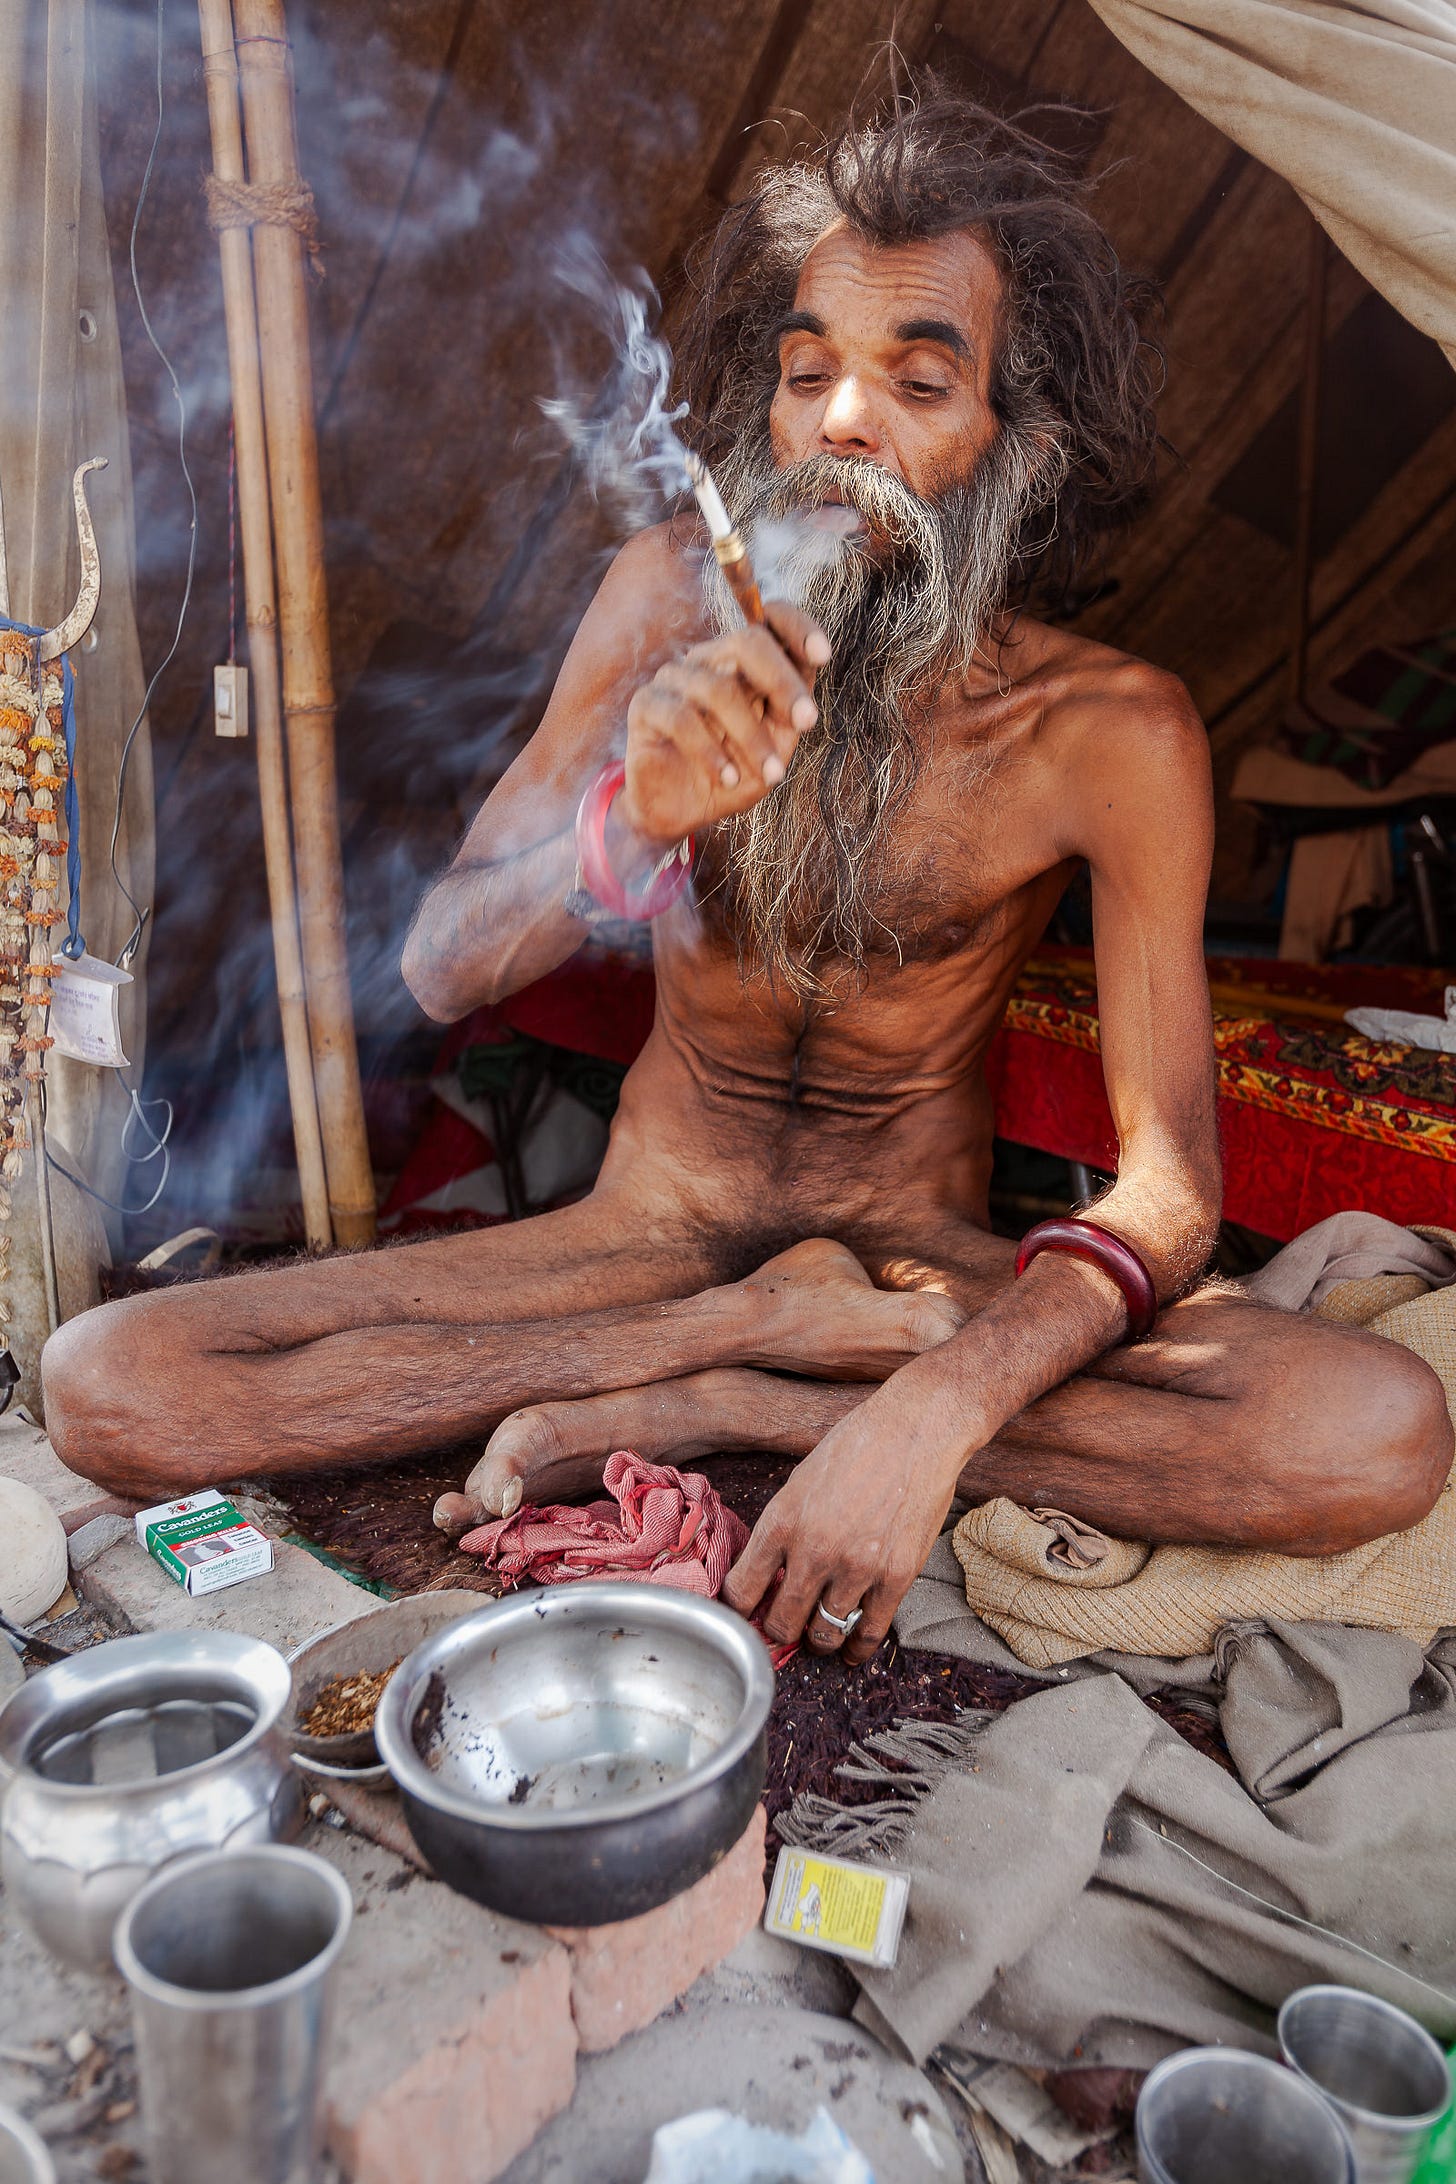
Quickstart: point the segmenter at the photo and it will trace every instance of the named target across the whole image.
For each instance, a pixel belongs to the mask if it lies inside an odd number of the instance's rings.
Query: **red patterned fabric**
[[[1456,1074],[1449,1056],[1369,1042],[1342,1023],[1342,1008],[1370,998],[1374,976],[1386,1006],[1439,1008],[1440,973],[1360,970],[1344,992],[1342,973],[1247,959],[1210,959],[1219,1088],[1218,1116],[1225,1167],[1225,1217],[1283,1241],[1337,1210],[1369,1210],[1397,1222],[1448,1224],[1456,1217]],[[1095,978],[1090,950],[1045,950],[1029,963],[1015,991],[987,1065],[999,1133],[1022,1143],[1115,1173],[1116,1141],[1101,1072]]]
[[[477,1554],[512,1585],[526,1579],[545,1586],[587,1578],[613,1578],[661,1584],[714,1599],[748,1536],[746,1524],[728,1509],[703,1475],[652,1464],[628,1451],[618,1451],[607,1459],[603,1482],[614,1499],[585,1505],[523,1505],[510,1517],[478,1527],[459,1540],[461,1551]]]

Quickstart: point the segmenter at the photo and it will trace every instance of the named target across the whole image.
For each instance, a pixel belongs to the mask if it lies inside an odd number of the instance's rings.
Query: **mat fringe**
[[[952,1724],[903,1720],[852,1745],[848,1758],[834,1770],[839,1779],[881,1789],[883,1796],[848,1808],[816,1793],[800,1794],[775,1823],[780,1840],[787,1845],[849,1857],[894,1858],[902,1847],[921,1803],[949,1774],[973,1765],[977,1741],[996,1714],[986,1710]]]

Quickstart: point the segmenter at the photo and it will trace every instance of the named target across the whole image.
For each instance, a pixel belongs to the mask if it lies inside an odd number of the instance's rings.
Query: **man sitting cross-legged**
[[[1212,821],[1206,738],[1177,683],[1138,661],[1011,610],[1028,579],[1054,570],[1146,482],[1155,443],[1146,353],[1113,252],[1048,154],[982,111],[932,92],[804,166],[768,171],[710,240],[680,365],[692,426],[743,521],[797,511],[851,539],[809,578],[805,610],[771,605],[768,627],[743,628],[687,528],[646,533],[620,554],[581,624],[540,727],[486,803],[410,936],[404,975],[430,1014],[451,1021],[546,974],[584,938],[573,817],[606,762],[625,749],[625,782],[605,817],[603,849],[622,887],[637,891],[673,844],[697,836],[693,886],[655,919],[656,1025],[625,1085],[598,1185],[580,1204],[473,1235],[246,1275],[110,1305],[64,1327],[45,1353],[47,1425],[66,1462],[121,1491],[154,1498],[210,1481],[489,1441],[440,1519],[448,1528],[595,1484],[612,1448],[670,1461],[736,1448],[801,1455],[728,1580],[727,1598],[751,1612],[783,1573],[765,1628],[827,1649],[867,1657],[925,1558],[955,1493],[1056,1505],[1116,1535],[1328,1554],[1418,1521],[1450,1469],[1453,1432],[1436,1375],[1400,1346],[1200,1286],[1220,1211],[1211,1022],[1200,940]],[[1082,859],[1091,870],[1104,1073],[1120,1146],[1118,1179],[1094,1209],[1096,1228],[1130,1248],[1120,1271],[1047,1249],[1013,1280],[1013,1247],[988,1231],[991,1112],[982,1063],[1018,974]],[[1144,1277],[1152,1335],[1126,1341]]]

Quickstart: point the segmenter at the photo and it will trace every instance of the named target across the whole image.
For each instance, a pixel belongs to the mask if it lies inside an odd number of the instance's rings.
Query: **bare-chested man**
[[[736,626],[686,534],[647,533],[622,552],[583,621],[538,731],[490,797],[410,937],[404,974],[429,1013],[450,1021],[547,973],[582,944],[571,820],[584,790],[614,751],[627,761],[606,844],[627,883],[691,831],[701,846],[694,891],[656,921],[657,1022],[625,1085],[599,1184],[582,1203],[483,1233],[224,1280],[108,1306],[65,1327],[46,1351],[47,1423],[65,1460],[118,1490],[152,1497],[201,1482],[489,1440],[444,1524],[594,1484],[613,1447],[672,1461],[737,1447],[802,1456],[729,1578],[728,1598],[750,1612],[784,1572],[766,1629],[829,1650],[858,1606],[849,1658],[871,1652],[960,1492],[1058,1505],[1118,1535],[1329,1553],[1415,1522],[1431,1507],[1452,1462],[1452,1429],[1436,1376],[1400,1346],[1198,1287],[1220,1211],[1213,1058],[1200,935],[1212,829],[1207,740],[1179,685],[1142,663],[1006,609],[1017,582],[1144,482],[1153,446],[1147,375],[1125,283],[1102,233],[1030,144],[977,110],[934,97],[802,168],[772,172],[715,235],[680,360],[694,427],[745,518],[845,503],[860,532],[765,629]],[[987,1227],[992,1115],[981,1066],[1011,988],[1080,859],[1091,869],[1104,1068],[1121,1157],[1095,1218],[1142,1256],[1164,1307],[1150,1340],[1128,1345],[1124,1294],[1098,1267],[1047,1253],[1012,1281],[1013,1248]]]

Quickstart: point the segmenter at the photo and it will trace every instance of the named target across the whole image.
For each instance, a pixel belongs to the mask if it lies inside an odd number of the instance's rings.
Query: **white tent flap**
[[[1438,340],[1456,365],[1456,6],[1449,0],[1121,0],[1090,0],[1101,19],[1138,59],[1241,147],[1291,182],[1348,260],[1410,321]]]

